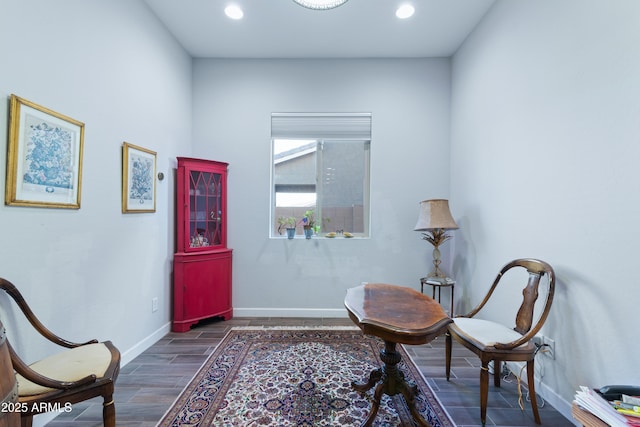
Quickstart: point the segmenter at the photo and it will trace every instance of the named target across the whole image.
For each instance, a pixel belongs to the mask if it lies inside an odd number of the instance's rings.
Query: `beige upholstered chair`
[[[29,365],[22,361],[7,341],[12,364],[16,375],[21,413],[21,426],[27,427],[32,425],[33,416],[56,407],[63,409],[69,405],[99,396],[103,396],[103,417],[104,427],[115,427],[115,406],[113,400],[114,384],[120,369],[120,352],[110,341],[100,342],[94,340],[83,343],[73,343],[65,340],[52,333],[37,319],[16,287],[7,280],[0,278],[0,286],[17,304],[34,328],[44,337],[65,349],[65,350]]]
[[[517,259],[505,265],[500,271],[482,302],[468,314],[454,318],[454,323],[449,325],[446,337],[446,379],[450,379],[452,337],[479,356],[481,363],[480,378],[481,420],[483,427],[486,422],[488,391],[488,363],[493,360],[494,378],[494,385],[499,388],[500,384],[501,361],[517,361],[526,362],[527,370],[527,379],[533,413],[536,423],[541,424],[536,400],[534,382],[534,361],[537,349],[531,339],[541,329],[548,315],[553,300],[555,285],[555,275],[551,266],[545,262],[534,259]],[[504,275],[510,270],[519,268],[524,269],[528,272],[528,279],[523,291],[523,299],[515,320],[515,327],[511,328],[489,320],[474,318],[486,304]],[[548,287],[538,311],[535,307],[539,297],[539,283],[544,274],[548,276]],[[534,325],[534,313],[539,313],[536,323]]]

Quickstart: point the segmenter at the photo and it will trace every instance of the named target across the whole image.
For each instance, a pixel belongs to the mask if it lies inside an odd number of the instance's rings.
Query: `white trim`
[[[299,317],[320,318],[324,317],[337,318],[346,318],[349,317],[345,308],[336,309],[326,308],[321,309],[301,308],[238,308],[234,307],[234,317]]]
[[[536,390],[545,400],[549,404],[557,410],[561,414],[567,419],[572,422],[576,426],[582,426],[579,422],[573,418],[572,413],[571,403],[565,400],[551,388],[545,384],[537,382],[536,386]]]
[[[125,366],[134,359],[141,354],[150,347],[161,339],[170,332],[172,323],[168,322],[157,330],[145,338],[140,341],[131,348],[122,353],[121,354],[121,368]]]

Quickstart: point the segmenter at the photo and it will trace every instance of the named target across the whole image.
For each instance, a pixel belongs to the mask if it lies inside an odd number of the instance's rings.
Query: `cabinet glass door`
[[[222,203],[222,175],[217,173],[198,171],[190,171],[189,195],[190,199],[189,205],[190,209],[189,216],[189,248],[195,248],[218,246],[223,244],[222,227],[223,216]]]

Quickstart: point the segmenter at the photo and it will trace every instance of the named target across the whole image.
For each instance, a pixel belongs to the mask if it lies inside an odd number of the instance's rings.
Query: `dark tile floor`
[[[123,367],[116,384],[115,398],[118,427],[152,427],[156,424],[217,344],[232,326],[315,326],[354,325],[349,319],[273,318],[235,318],[229,321],[214,321],[199,325],[185,333],[170,333],[128,364]],[[406,347],[458,427],[479,425],[479,366],[477,357],[465,348],[454,345],[451,381],[446,382],[444,363],[444,338],[440,337],[427,345]],[[529,402],[525,402],[525,412],[519,410],[516,380],[511,375],[511,382],[504,381],[499,389],[494,388],[490,379],[490,387],[487,420],[487,426],[535,426]],[[50,427],[72,426],[83,427],[101,427],[102,400],[94,399],[75,405],[71,412],[61,414],[46,425]],[[548,404],[540,409],[542,426],[562,427],[574,425]]]

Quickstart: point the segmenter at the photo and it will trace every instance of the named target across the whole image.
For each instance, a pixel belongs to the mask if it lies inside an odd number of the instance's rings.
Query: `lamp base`
[[[432,271],[426,276],[429,277],[433,277],[442,278],[447,277],[446,273],[443,272],[439,267],[439,266],[441,262],[441,254],[439,250],[439,245],[434,245],[433,256],[433,261],[434,267]]]
[[[446,273],[444,273],[441,269],[437,268],[435,268],[435,269],[428,273],[427,278],[443,278],[448,277]]]

